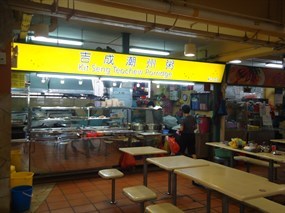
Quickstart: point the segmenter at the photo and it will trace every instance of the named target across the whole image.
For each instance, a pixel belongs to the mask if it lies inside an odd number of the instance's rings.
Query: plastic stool
[[[135,186],[124,188],[123,189],[123,194],[127,196],[131,201],[140,203],[141,208],[141,212],[143,213],[144,211],[144,205],[145,201],[155,200],[157,197],[156,193],[147,187],[143,185],[137,185],[139,186]]]
[[[145,212],[148,213],[181,213],[185,212],[183,211],[177,207],[170,203],[160,203],[158,204],[150,205],[146,207]]]
[[[115,204],[116,203],[115,198],[115,179],[123,177],[124,175],[123,173],[116,169],[103,169],[105,170],[101,170],[98,172],[99,176],[103,178],[104,179],[111,179],[112,181],[111,195],[112,197],[110,202],[111,204]]]

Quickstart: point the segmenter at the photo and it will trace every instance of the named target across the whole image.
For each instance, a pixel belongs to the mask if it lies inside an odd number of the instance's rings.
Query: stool
[[[181,213],[185,212],[183,211],[177,207],[170,203],[160,203],[158,204],[150,205],[146,207],[145,212],[146,213]]]
[[[137,185],[139,186],[135,186],[124,188],[123,189],[123,194],[128,197],[131,201],[140,203],[141,211],[143,213],[144,211],[144,202],[146,201],[155,200],[157,197],[156,193],[152,191],[152,190],[147,187],[143,185]]]
[[[116,169],[103,169],[105,170],[101,170],[98,172],[99,176],[103,178],[104,179],[111,179],[112,181],[111,195],[112,197],[110,202],[111,204],[115,204],[116,203],[115,198],[115,179],[123,177],[124,175],[123,173]]]

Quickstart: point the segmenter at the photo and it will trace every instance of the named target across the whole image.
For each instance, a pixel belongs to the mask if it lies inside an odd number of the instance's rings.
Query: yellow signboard
[[[175,80],[197,82],[204,82],[219,83],[222,81],[225,65],[221,64],[205,63],[171,59],[150,57],[113,53],[74,49],[46,46],[26,44],[18,43],[13,44],[18,47],[18,56],[17,67],[11,69],[22,71],[45,72],[51,72],[71,74],[76,74],[101,76],[124,77],[130,78],[149,79],[171,80]]]

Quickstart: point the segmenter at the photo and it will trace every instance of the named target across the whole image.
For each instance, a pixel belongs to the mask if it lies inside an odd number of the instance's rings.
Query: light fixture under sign
[[[112,81],[127,82],[138,82],[142,83],[142,82],[146,83],[150,83],[150,80],[138,79],[132,79],[120,78],[104,77],[99,78],[103,81]]]
[[[68,79],[76,79],[81,80],[85,79],[90,80],[95,80],[99,79],[98,77],[88,76],[72,75],[67,75],[53,74],[49,74],[39,73],[38,72],[37,77],[44,78],[53,78]]]
[[[154,80],[153,82],[152,80],[152,83],[157,84],[164,84],[175,85],[188,86],[193,85],[191,86],[196,85],[192,82],[185,82],[171,81],[158,81]]]

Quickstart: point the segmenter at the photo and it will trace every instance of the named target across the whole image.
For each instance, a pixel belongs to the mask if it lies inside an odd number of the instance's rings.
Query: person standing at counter
[[[183,105],[182,107],[183,117],[181,122],[179,131],[180,137],[179,146],[180,144],[180,154],[184,154],[188,155],[193,158],[196,158],[195,139],[195,134],[194,132],[197,127],[196,120],[194,116],[190,115],[190,106],[188,105]]]

